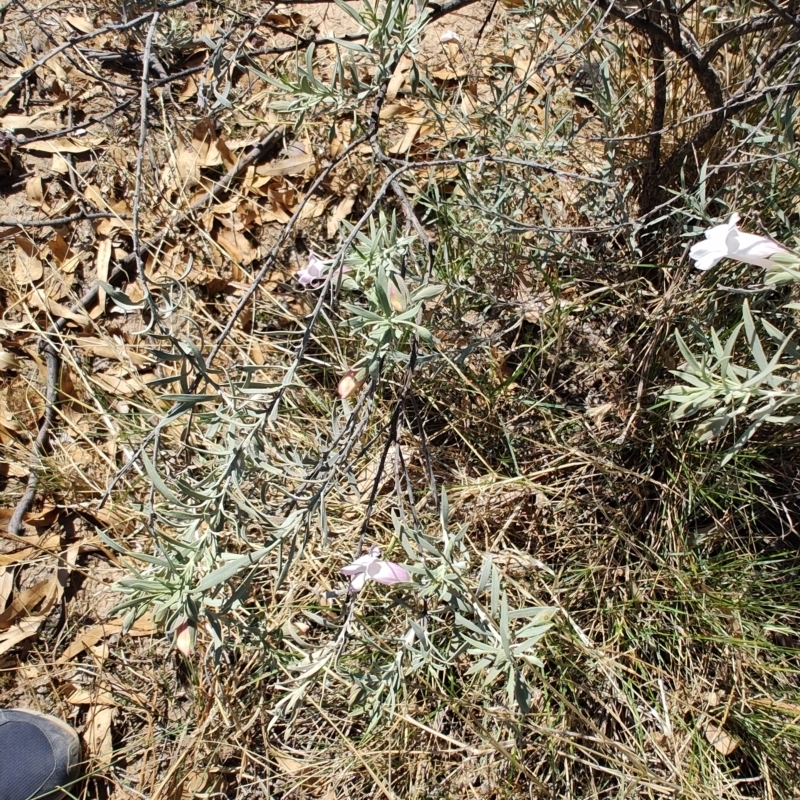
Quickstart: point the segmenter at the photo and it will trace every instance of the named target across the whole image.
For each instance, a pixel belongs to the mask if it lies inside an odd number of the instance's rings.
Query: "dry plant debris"
[[[79,728],[88,762],[77,797],[473,798],[478,797],[796,797],[800,749],[800,594],[796,455],[798,418],[774,413],[775,391],[789,408],[797,396],[796,291],[798,45],[800,9],[793,0],[724,3],[486,0],[249,3],[181,0],[162,4],[12,0],[0,6],[0,444],[0,702],[58,713]],[[686,258],[689,243],[735,211],[785,258],[765,273],[727,260],[700,276]],[[668,413],[686,395],[695,425]]]

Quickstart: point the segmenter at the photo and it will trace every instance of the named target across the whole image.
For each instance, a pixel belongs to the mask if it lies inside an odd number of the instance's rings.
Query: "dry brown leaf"
[[[709,720],[704,727],[704,732],[707,739],[717,752],[726,757],[732,754],[739,746],[739,742],[719,727]]]
[[[309,219],[321,217],[330,202],[330,197],[317,198],[313,196],[304,206],[300,215],[300,219]]]
[[[100,238],[97,244],[97,251],[95,261],[97,280],[107,282],[109,274],[109,268],[113,246],[111,240],[107,238]],[[101,286],[98,291],[98,303],[99,313],[104,312],[106,301],[106,291]]]
[[[455,68],[447,67],[441,69],[432,71],[431,76],[441,81],[449,81],[460,80],[468,76],[469,72],[468,66],[464,65]]]
[[[44,204],[44,191],[42,179],[39,175],[28,180],[25,185],[26,198],[29,205],[35,208],[41,208]]]
[[[70,25],[78,31],[84,34],[92,33],[95,29],[93,23],[85,17],[70,14],[64,15],[64,20]]]
[[[344,143],[338,136],[334,136],[329,146],[329,154],[331,158],[337,157],[344,149]]]
[[[390,103],[393,102],[397,94],[405,83],[409,72],[413,63],[409,57],[404,55],[400,60],[388,85],[386,93],[386,101]]]
[[[20,592],[0,615],[0,631],[6,630],[22,618],[31,616],[40,604],[51,592],[52,578],[38,583]],[[41,613],[46,613],[50,608],[43,608]]]
[[[143,383],[137,376],[125,377],[115,374],[111,371],[103,373],[97,373],[92,376],[91,380],[98,385],[102,389],[109,394],[120,396],[130,396],[145,388]]]
[[[238,234],[225,228],[221,228],[216,236],[216,241],[235,262],[245,266],[251,263],[258,256],[258,249],[253,247],[249,241],[247,236],[243,234]]]
[[[118,705],[110,691],[103,688],[94,688],[75,687],[71,693],[66,697],[66,701],[72,705],[95,705],[114,706]]]
[[[108,636],[119,634],[123,632],[123,622],[120,618],[106,623],[95,625],[79,634],[57,661],[58,664],[65,664],[88,648],[92,648]],[[127,633],[128,636],[147,636],[156,633],[157,629],[149,615],[144,615],[136,621]]]
[[[113,531],[128,532],[133,529],[136,520],[135,516],[125,512],[119,508],[110,508],[104,505],[101,509],[96,508],[94,503],[79,504],[84,513],[96,519],[100,524]]]
[[[75,154],[88,152],[102,143],[102,138],[84,138],[77,140],[67,137],[59,137],[54,139],[24,143],[20,145],[22,149],[52,154],[55,153],[70,153]]]
[[[253,363],[257,365],[262,365],[266,363],[266,360],[263,352],[257,341],[256,342],[253,338],[250,350],[250,358]]]
[[[130,151],[118,145],[112,145],[107,148],[106,155],[122,170],[127,172],[128,166],[128,162],[131,155]]]
[[[0,241],[7,239],[13,238],[17,236],[22,233],[22,229],[17,226],[13,225],[8,227],[2,228],[0,231]]]
[[[0,462],[0,477],[26,477],[29,473],[29,469],[20,465],[20,464],[9,462]]]
[[[67,160],[60,154],[57,153],[52,155],[51,165],[51,169],[55,174],[66,175],[70,172],[70,166]]]
[[[206,158],[207,163],[203,166],[217,166],[221,165],[226,167],[226,169],[230,169],[237,163],[237,159],[220,136],[211,141]]]
[[[109,204],[98,187],[92,184],[87,184],[84,189],[84,195],[85,199],[97,208],[101,210],[105,210],[109,208]]]
[[[412,123],[407,126],[406,132],[402,138],[397,141],[389,148],[387,152],[394,155],[406,154],[410,149],[413,143],[420,131],[422,126],[418,123]]]
[[[4,611],[6,607],[14,587],[14,578],[13,573],[9,571],[5,566],[0,569],[0,612]]]
[[[537,570],[542,569],[548,572],[553,572],[543,562],[527,553],[511,549],[508,549],[498,553],[492,554],[492,559],[494,564],[508,575],[514,578],[522,578],[527,574]]]
[[[46,311],[54,317],[62,317],[75,323],[81,327],[86,326],[90,324],[90,319],[87,314],[79,312],[74,312],[68,307],[44,295],[40,292],[32,292],[27,300],[31,306]]]
[[[17,537],[16,541],[23,543],[31,542],[31,544],[18,551],[0,554],[0,566],[7,566],[28,561],[40,555],[44,552],[56,552],[60,546],[60,536],[56,534],[51,534],[45,537]],[[4,508],[0,513],[0,525],[6,528],[13,512]],[[28,514],[23,520],[30,525]]]
[[[59,514],[59,509],[51,503],[46,503],[39,511],[27,514],[24,519],[25,523],[36,527],[50,527],[55,521]]]
[[[0,347],[0,371],[12,371],[20,369],[20,362],[16,355],[2,347]]]
[[[11,114],[3,116],[0,120],[0,128],[13,132],[20,129],[29,129],[38,132],[44,133],[58,130],[60,126],[56,120],[42,118],[46,115],[54,113],[56,107],[51,107],[46,110],[33,115]],[[63,104],[56,104],[60,107]]]
[[[148,255],[146,263],[148,274],[160,277],[170,277],[176,279],[180,279],[185,276],[189,260],[183,247],[180,241],[176,247],[170,247],[157,253]]]
[[[40,616],[28,617],[19,623],[0,633],[0,656],[24,640],[36,634],[46,618],[45,614]]]
[[[98,357],[113,359],[124,363],[129,360],[133,364],[138,367],[152,363],[152,358],[132,350],[126,349],[123,344],[114,345],[97,337],[81,336],[77,336],[74,340],[75,345]]]
[[[8,408],[6,400],[4,396],[0,396],[0,426],[13,433],[21,433],[23,429],[22,425],[17,420]]]
[[[170,188],[177,188],[181,183],[187,184],[193,181],[198,181],[200,177],[200,167],[198,155],[191,146],[185,146],[178,149],[174,157],[174,171],[178,179],[177,183],[172,180],[172,171],[167,168],[162,176],[162,184]]]
[[[23,236],[16,236],[15,241],[17,245],[14,275],[15,280],[21,284],[32,283],[42,278],[43,274],[43,265],[38,256],[38,250],[30,240]]]
[[[198,181],[200,177],[200,169],[207,167],[219,166],[224,163],[223,155],[230,152],[224,144],[220,144],[212,122],[208,120],[202,120],[194,129],[191,142],[178,148],[174,161],[175,169],[180,180],[185,183],[191,180]],[[173,182],[168,180],[168,184]]]
[[[586,413],[594,422],[598,428],[602,427],[603,422],[606,416],[616,408],[616,405],[612,403],[605,403],[595,406],[587,407]]]
[[[198,88],[196,83],[192,76],[189,76],[186,81],[182,90],[178,94],[178,101],[187,101],[196,95],[198,91]]]
[[[293,10],[289,13],[272,13],[268,15],[265,20],[276,26],[287,28],[294,28],[302,26],[307,17]]]
[[[480,105],[476,90],[475,92],[469,87],[465,87],[460,104],[461,108],[461,111],[465,118],[468,118],[475,114]],[[463,129],[468,130],[470,127],[465,124]]]
[[[131,222],[115,217],[111,217],[100,222],[97,227],[97,234],[100,236],[108,236],[118,229],[122,229],[127,232],[132,232]],[[103,201],[104,205],[99,207],[109,210],[115,214],[131,216],[131,208],[127,201],[123,199],[113,203],[109,206]]]
[[[314,167],[316,163],[314,156],[308,152],[304,152],[271,164],[267,164],[257,167],[255,171],[258,176],[265,177],[279,177],[297,175],[306,175],[307,171]]]
[[[104,705],[96,705],[91,707],[87,715],[87,720],[84,732],[84,738],[89,754],[103,763],[109,763],[113,755],[112,727],[116,712],[116,707]]]
[[[56,234],[48,243],[48,247],[55,257],[58,263],[60,264],[72,255],[72,251],[66,241],[61,234]]]
[[[217,136],[214,124],[210,119],[203,119],[194,127],[190,148],[196,156],[197,162],[200,167],[207,167],[218,166],[222,163],[220,154],[215,148],[212,153],[212,145],[216,141]]]
[[[48,247],[56,259],[59,266],[64,273],[69,274],[74,273],[80,262],[80,255],[73,252],[61,234],[56,234],[56,236],[48,242]]]
[[[75,542],[68,549],[61,559],[59,565],[48,580],[40,582],[20,592],[0,615],[0,630],[5,629],[22,618],[30,616],[32,611],[37,611],[40,616],[46,615],[63,596],[70,574],[76,563],[81,546],[81,542]]]
[[[20,284],[33,283],[41,279],[43,275],[43,264],[37,257],[30,257],[18,252],[17,255],[14,276],[15,280]]]
[[[288,774],[294,774],[306,769],[309,769],[312,765],[305,761],[283,754],[275,754],[274,757],[275,761],[282,771]]]
[[[423,119],[419,117],[419,113],[422,109],[417,104],[411,105],[407,103],[392,103],[382,107],[380,113],[380,118],[382,121],[391,119],[395,117],[403,117],[408,122],[414,121],[422,123]]]
[[[355,196],[348,196],[341,199],[333,213],[328,219],[327,228],[328,237],[333,238],[338,230],[339,224],[346,219],[352,210],[355,200]]]

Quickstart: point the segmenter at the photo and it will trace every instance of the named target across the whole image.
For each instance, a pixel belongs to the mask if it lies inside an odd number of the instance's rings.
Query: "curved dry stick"
[[[57,400],[60,358],[52,340],[46,338],[42,343],[41,350],[46,360],[46,375],[45,406],[44,417],[36,438],[31,456],[31,467],[25,492],[18,503],[8,524],[8,532],[18,536],[23,531],[23,518],[30,508],[35,498],[39,479],[37,468],[41,463],[41,459],[49,451],[49,432],[55,418],[55,404]]]

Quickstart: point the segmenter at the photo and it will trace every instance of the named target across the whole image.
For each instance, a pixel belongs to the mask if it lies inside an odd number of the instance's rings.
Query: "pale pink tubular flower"
[[[333,261],[320,258],[315,252],[309,250],[307,266],[296,274],[296,278],[301,285],[313,289],[318,289],[325,281],[325,275],[332,265]],[[346,274],[350,269],[347,265],[343,265],[338,268],[337,273]]]
[[[337,387],[337,391],[341,399],[346,399],[352,395],[357,390],[361,384],[356,380],[355,371],[351,369],[346,372],[339,382]]]
[[[187,657],[191,656],[195,649],[196,635],[197,631],[195,625],[191,620],[184,618],[179,624],[175,630],[174,637],[174,643],[176,648],[183,656]]]
[[[337,387],[337,391],[341,399],[346,399],[363,386],[368,376],[368,371],[366,367],[362,366],[361,367],[348,369],[340,380]]]
[[[330,265],[330,262],[324,260],[311,250],[308,256],[308,262],[305,268],[297,273],[296,278],[301,285],[312,288],[316,288],[318,284],[324,281],[324,273]]]
[[[372,580],[385,585],[410,582],[411,578],[407,570],[398,564],[382,559],[380,549],[373,545],[367,554],[361,556],[349,565],[339,571],[350,578],[350,591],[354,594],[363,588],[367,580]]]
[[[735,213],[730,216],[728,222],[711,228],[705,232],[705,239],[692,246],[689,252],[690,258],[694,260],[696,268],[706,271],[725,258],[730,258],[740,262],[766,268],[776,267],[776,263],[771,258],[778,254],[790,254],[787,250],[767,237],[741,232],[737,225],[740,219],[739,214]]]

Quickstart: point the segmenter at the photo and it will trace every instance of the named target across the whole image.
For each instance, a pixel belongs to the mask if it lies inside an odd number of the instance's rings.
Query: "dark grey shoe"
[[[60,787],[67,787],[75,781],[80,754],[80,745],[77,733],[63,721],[54,717],[30,711],[20,710],[0,710],[0,800],[32,800],[39,797],[56,800],[65,796]]]

